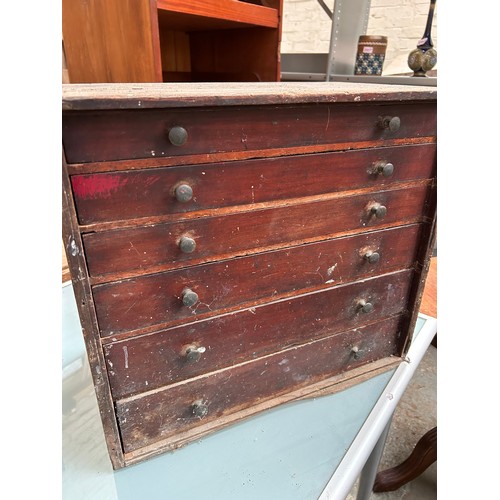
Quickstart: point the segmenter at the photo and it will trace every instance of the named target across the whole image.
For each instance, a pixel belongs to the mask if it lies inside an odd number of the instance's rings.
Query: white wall
[[[370,15],[366,34],[383,35],[388,37],[388,44],[383,74],[390,74],[407,73],[411,71],[406,64],[409,52],[415,48],[425,29],[429,7],[429,0],[371,0]],[[331,28],[331,21],[317,0],[284,0],[281,53],[328,53]],[[439,51],[437,33],[437,19],[438,9],[436,3],[431,37],[439,56]],[[334,0],[325,0],[326,4],[333,10]]]

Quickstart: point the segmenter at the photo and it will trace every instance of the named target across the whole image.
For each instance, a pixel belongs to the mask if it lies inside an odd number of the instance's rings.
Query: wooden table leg
[[[405,484],[411,481],[417,477],[423,472],[433,463],[437,460],[437,426],[429,431],[419,440],[410,456],[406,460],[396,467],[379,472],[376,477],[373,489],[376,493],[391,491],[395,491]]]

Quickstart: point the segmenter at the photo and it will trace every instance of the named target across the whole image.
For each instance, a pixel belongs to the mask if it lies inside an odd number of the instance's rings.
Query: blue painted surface
[[[71,284],[69,283],[62,286],[62,356],[63,368],[67,366],[81,356],[82,352],[85,352],[85,346],[75,298]]]
[[[180,449],[118,471],[113,471],[108,456],[82,337],[81,328],[71,285],[65,286],[63,293],[63,500],[70,500],[185,500],[200,497],[207,500],[311,500],[317,498],[330,478],[393,374],[394,369],[336,394],[286,404],[247,419],[190,444]],[[416,329],[417,333],[425,321],[419,318]]]

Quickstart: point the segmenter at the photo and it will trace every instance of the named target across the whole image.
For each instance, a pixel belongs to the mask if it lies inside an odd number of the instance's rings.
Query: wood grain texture
[[[408,458],[403,462],[397,466],[380,472],[376,475],[373,491],[376,493],[395,491],[414,479],[424,472],[427,468],[437,460],[437,427],[434,427],[425,434],[417,443],[414,449]]]
[[[246,75],[244,80],[263,82],[278,82],[281,76],[280,67],[280,31],[266,28],[249,28],[236,30],[223,30],[197,31],[191,34],[191,47],[193,78],[203,82],[211,80],[197,78],[196,73],[203,74],[213,74],[222,73],[223,77],[221,80],[237,81],[239,75]],[[237,74],[237,78],[230,78],[231,73]]]
[[[401,138],[432,136],[436,134],[436,119],[433,104],[411,105],[392,105],[366,104],[355,106],[337,104],[331,105],[280,106],[275,107],[259,106],[248,108],[235,107],[227,108],[199,108],[195,110],[175,110],[170,111],[148,110],[136,111],[130,120],[130,111],[110,111],[97,113],[73,112],[64,118],[62,131],[65,151],[69,162],[93,162],[137,158],[165,157],[200,154],[244,151],[317,145],[339,142],[349,142],[354,145],[359,142]],[[181,146],[172,145],[168,138],[169,131],[175,127],[183,127],[187,132],[187,142]],[[394,132],[381,128],[378,124],[380,117],[397,115],[401,120],[401,127]]]
[[[155,3],[148,0],[62,0],[62,25],[67,63],[70,81],[76,83],[119,82],[161,82],[161,69],[159,55],[154,46],[155,42],[154,38],[152,16],[156,16],[156,12],[151,12],[151,7]]]
[[[437,318],[437,257],[431,257],[429,269],[426,279],[422,299],[420,306],[420,312],[435,318]]]
[[[117,414],[126,453],[151,444],[168,436],[172,438],[170,442],[175,444],[175,433],[181,430],[185,431],[202,423],[220,421],[227,415],[244,408],[249,408],[254,404],[315,382],[321,379],[393,354],[399,321],[397,317],[386,320],[381,324],[376,324],[346,332],[341,334],[287,350],[224,370],[219,371],[191,381],[116,402]],[[202,419],[193,415],[192,404],[196,401],[203,401],[208,407],[208,415]],[[364,354],[356,360],[353,350],[355,346]]]
[[[173,449],[262,410],[301,397],[333,391],[398,362],[407,350],[423,295],[435,236],[436,216],[436,89],[373,85],[282,85],[275,82],[256,85],[189,85],[78,86],[63,90],[63,144],[72,164],[63,167],[72,240],[64,240],[69,251],[77,250],[72,271],[90,361],[114,467],[120,467]],[[175,149],[165,141],[171,126],[186,126],[189,141]],[[377,158],[393,162],[396,169],[391,177],[383,178],[367,173]],[[181,206],[174,198],[174,188],[183,181],[194,187],[194,198]],[[376,127],[380,115],[398,115],[401,119],[400,130],[390,133]],[[178,242],[187,235],[197,242],[193,253],[181,253]],[[199,295],[194,305],[182,305],[182,293],[188,287]],[[380,252],[379,260],[370,264],[363,256],[367,249]],[[202,401],[208,414],[193,415],[193,402]],[[370,209],[377,202],[388,210],[377,219]],[[368,301],[374,308],[361,312],[360,300]],[[193,74],[170,67],[170,73]],[[195,38],[185,33],[182,44]],[[198,355],[188,355],[188,349],[198,349]]]
[[[124,454],[124,459],[127,466],[158,455],[166,451],[172,451],[210,434],[216,430],[221,430],[231,425],[242,421],[260,412],[268,410],[278,405],[303,399],[309,399],[339,392],[397,367],[402,362],[398,356],[388,356],[364,365],[351,367],[348,371],[339,373],[330,377],[323,378],[318,381],[286,392],[271,399],[256,402],[249,407],[237,410],[215,421],[207,422],[200,421],[198,426],[185,430],[179,430],[175,435],[175,442],[171,442],[169,437],[156,441],[152,444]]]
[[[140,227],[91,233],[83,235],[88,267],[95,283],[156,272],[273,249],[286,247],[309,241],[324,240],[344,231],[352,230],[365,231],[386,224],[400,225],[421,221],[428,194],[428,186],[424,184],[391,190],[330,199],[313,203],[306,203],[221,216]],[[182,237],[188,237],[196,241],[196,249],[191,253],[183,253],[178,246]],[[387,213],[382,219],[375,217],[369,209],[375,202],[387,207]]]
[[[237,311],[199,323],[187,325],[106,345],[105,354],[109,366],[110,382],[115,400],[231,366],[346,330],[363,326],[403,312],[405,308],[412,271],[401,272],[368,279],[353,284],[341,285],[326,290]],[[189,346],[202,347],[204,351],[199,360],[190,362],[185,353]],[[362,312],[359,303],[361,299],[373,305],[373,311],[366,313]],[[397,344],[395,344],[391,353],[397,354]]]
[[[109,337],[122,338],[124,334],[134,335],[209,317],[241,307],[248,308],[295,294],[412,267],[415,260],[420,230],[419,224],[405,227],[376,231],[360,235],[293,247],[287,249],[228,260],[94,286],[92,290],[101,334],[105,341],[109,341]],[[182,305],[182,293],[187,288],[198,294],[198,302],[189,307]],[[380,261],[371,264],[364,256],[369,251],[380,254]]]
[[[82,329],[87,355],[104,431],[104,435],[110,458],[114,468],[120,468],[124,466],[123,452],[116,419],[102,348],[99,339],[99,331],[94,309],[81,237],[78,228],[70,184],[66,168],[66,161],[63,154],[62,163],[62,231],[63,243],[71,275],[74,293]]]
[[[436,144],[421,145],[348,151],[244,161],[212,163],[208,165],[146,169],[135,171],[79,175],[72,176],[71,180],[79,222],[83,225],[101,222],[176,214],[243,204],[251,204],[367,187],[382,187],[396,182],[429,178],[435,174]],[[179,202],[175,196],[175,187],[186,183],[193,189],[193,198],[187,202]],[[394,164],[394,172],[389,178],[373,172],[375,164],[381,160]]]
[[[278,11],[272,8],[241,2],[234,0],[192,0],[188,2],[181,0],[157,0],[157,6],[160,11],[164,11],[180,13],[205,18],[218,20],[221,19],[234,22],[274,28],[278,28]]]
[[[399,102],[437,102],[437,91],[434,87],[384,84],[355,84],[343,82],[275,82],[268,83],[228,82],[224,84],[207,82],[189,83],[177,84],[160,84],[150,83],[131,86],[126,84],[62,85],[62,111],[70,110],[143,109],[190,108],[204,106],[276,105],[314,103],[312,104],[328,103]]]

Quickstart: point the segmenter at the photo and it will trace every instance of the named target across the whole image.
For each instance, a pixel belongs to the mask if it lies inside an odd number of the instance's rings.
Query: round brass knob
[[[191,407],[193,415],[197,417],[201,418],[205,417],[208,413],[208,405],[204,402],[202,400],[198,400],[194,402],[193,403]]]
[[[379,203],[375,203],[370,206],[370,213],[379,219],[384,218],[387,212],[387,208]]]
[[[358,348],[360,347],[355,346],[351,349],[351,353],[354,359],[360,359],[364,353],[363,352],[363,351]]]
[[[399,117],[395,116],[394,117],[388,116],[384,116],[386,117],[381,117],[379,120],[379,125],[381,128],[389,130],[391,132],[395,132],[399,130],[401,122]]]
[[[184,203],[190,201],[193,197],[193,191],[191,187],[187,184],[179,184],[175,189],[174,193],[177,200],[178,201]]]
[[[186,143],[188,138],[188,134],[186,130],[182,127],[178,126],[174,126],[169,130],[168,134],[168,138],[171,144],[175,146],[181,146]]]
[[[185,356],[187,361],[191,363],[192,362],[198,362],[201,357],[202,354],[206,351],[206,347],[199,347],[192,345],[187,347],[185,351]]]
[[[359,311],[363,313],[370,313],[373,309],[374,308],[373,304],[362,299],[363,300],[359,300],[357,304],[358,306]]]
[[[380,254],[378,252],[368,251],[364,254],[363,258],[369,262],[369,263],[374,264],[378,262],[380,258]]]
[[[384,177],[388,177],[392,175],[394,171],[394,166],[392,163],[385,161],[380,161],[375,164],[375,173],[383,175]]]
[[[199,297],[197,293],[188,288],[187,288],[183,290],[182,295],[182,302],[184,306],[189,307],[193,306],[194,305],[198,302]]]
[[[184,253],[192,253],[196,248],[196,244],[195,240],[189,237],[185,236],[183,236],[180,240],[179,244],[180,250]]]

